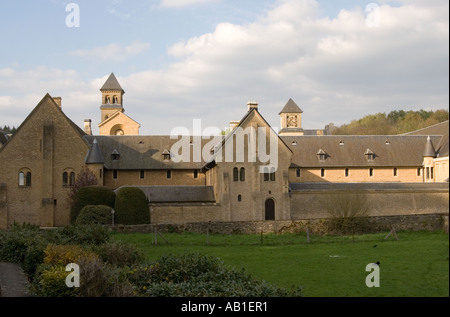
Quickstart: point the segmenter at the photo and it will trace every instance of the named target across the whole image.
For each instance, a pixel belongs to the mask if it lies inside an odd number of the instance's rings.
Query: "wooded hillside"
[[[335,129],[332,134],[335,135],[393,135],[405,133],[413,131],[433,125],[444,121],[449,120],[449,111],[442,109],[443,110],[431,111],[420,110],[418,111],[411,111],[398,110],[393,111],[388,114],[384,113],[379,113],[372,115],[368,115],[358,120],[354,120]]]

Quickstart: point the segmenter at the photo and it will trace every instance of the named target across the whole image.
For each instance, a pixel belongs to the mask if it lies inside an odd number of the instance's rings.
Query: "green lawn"
[[[176,233],[162,234],[168,243],[158,236],[158,246],[154,244],[154,234],[113,234],[113,238],[134,244],[152,261],[165,254],[198,253],[219,257],[226,265],[239,269],[243,268],[257,278],[262,279],[281,287],[302,286],[305,297],[440,297],[449,297],[449,236],[442,232],[398,232],[398,242],[391,236],[385,241],[386,232],[382,233],[356,236],[352,243],[352,237],[322,236],[311,236],[311,243],[306,243],[306,236],[302,234],[273,234],[263,235],[261,240],[261,235],[209,235],[209,246],[206,234]],[[370,288],[365,285],[366,276],[371,272],[366,272],[366,265],[380,260],[380,288]]]

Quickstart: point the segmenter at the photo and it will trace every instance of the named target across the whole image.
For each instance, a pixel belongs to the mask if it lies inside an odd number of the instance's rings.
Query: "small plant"
[[[104,205],[87,205],[81,210],[76,220],[76,224],[79,225],[100,224],[103,225],[112,223],[112,212],[111,214],[112,207]]]

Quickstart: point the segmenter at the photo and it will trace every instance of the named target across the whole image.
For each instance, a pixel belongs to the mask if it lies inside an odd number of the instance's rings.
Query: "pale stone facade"
[[[172,148],[183,140],[172,139],[168,136],[139,136],[139,124],[123,113],[123,90],[112,73],[101,90],[102,96],[100,134],[93,136],[89,120],[85,120],[84,131],[63,114],[62,98],[52,98],[48,93],[29,115],[11,138],[2,138],[0,150],[0,228],[6,228],[16,222],[34,223],[44,227],[68,225],[70,208],[67,198],[68,193],[81,169],[87,167],[94,172],[100,185],[116,190],[124,186],[136,186],[142,189],[149,200],[149,210],[152,223],[225,222],[287,220],[322,217],[315,188],[332,184],[339,186],[365,184],[389,188],[389,184],[404,184],[411,183],[429,185],[439,182],[444,186],[437,189],[430,187],[418,190],[393,187],[383,196],[391,202],[375,203],[380,189],[376,186],[373,205],[384,209],[375,212],[380,215],[401,213],[413,202],[412,212],[425,212],[448,207],[448,121],[442,125],[447,129],[436,129],[416,134],[397,136],[329,136],[322,130],[307,131],[302,129],[301,117],[302,111],[291,98],[280,113],[282,130],[276,133],[262,116],[257,101],[247,103],[247,112],[241,120],[233,122],[231,131],[226,135],[206,139],[193,135],[186,140],[186,148],[209,152],[209,156],[195,159],[196,151],[189,151],[189,158],[177,163]]]

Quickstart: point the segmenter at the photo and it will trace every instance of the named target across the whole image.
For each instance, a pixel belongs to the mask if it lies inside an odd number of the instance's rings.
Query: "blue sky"
[[[131,1],[117,0],[73,1],[51,0],[17,0],[1,2],[0,25],[2,44],[0,52],[0,125],[19,125],[47,92],[63,98],[63,111],[81,127],[84,119],[92,118],[95,132],[100,119],[100,88],[110,73],[114,72],[125,91],[124,102],[126,113],[140,123],[142,134],[167,134],[177,126],[192,127],[192,119],[201,119],[204,126],[225,127],[230,120],[238,120],[245,114],[247,100],[258,100],[261,114],[275,127],[279,127],[278,113],[291,97],[303,110],[303,127],[308,128],[322,128],[331,121],[339,125],[369,114],[394,110],[449,109],[448,87],[449,27],[448,0],[419,1],[415,0],[377,1],[251,0],[137,0]],[[66,25],[66,5],[76,3],[80,10],[80,26],[71,28]],[[365,9],[371,4],[377,7],[378,24],[370,24],[371,13]]]

